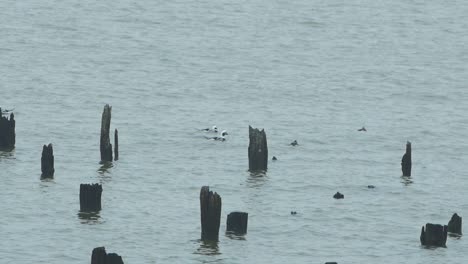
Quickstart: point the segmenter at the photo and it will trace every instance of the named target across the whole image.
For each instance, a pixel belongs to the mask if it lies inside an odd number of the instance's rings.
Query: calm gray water
[[[5,0],[0,3],[0,107],[15,108],[17,148],[11,152],[0,152],[0,174],[2,181],[0,195],[0,263],[89,263],[92,248],[100,246],[122,255],[125,263],[321,263],[328,261],[343,263],[461,263],[467,259],[467,239],[448,238],[447,248],[427,249],[419,246],[420,227],[428,222],[446,224],[454,212],[467,218],[468,102],[468,5],[467,1],[372,0],[350,1],[263,1],[124,0],[112,1],[21,1]],[[199,192],[202,185],[208,185],[224,199],[218,248],[205,246],[200,240]],[[247,169],[248,125],[266,129],[270,155],[278,157],[265,176],[250,175]],[[101,113],[106,102],[113,107],[112,129],[119,128],[121,159],[106,170],[99,165],[99,138]],[[103,209],[96,220],[79,218],[79,183],[103,183]],[[232,239],[224,235],[226,215],[235,209],[249,212],[249,231],[244,240]],[[40,158],[43,144],[54,143],[56,173],[53,181],[40,181]],[[407,139],[413,143],[413,176],[410,181],[401,178],[400,163]],[[207,141],[198,129],[216,125],[230,133],[226,142]],[[332,199],[336,190],[346,195],[344,200]],[[296,139],[301,145],[294,147],[287,145]],[[365,125],[368,133],[356,132]]]

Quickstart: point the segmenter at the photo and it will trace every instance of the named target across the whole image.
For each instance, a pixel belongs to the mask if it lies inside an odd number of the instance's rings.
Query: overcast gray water
[[[467,258],[468,240],[449,237],[446,248],[426,249],[419,244],[420,227],[428,222],[446,224],[454,212],[467,218],[468,104],[468,3],[464,1],[373,1],[304,0],[292,1],[192,1],[129,1],[64,1],[2,0],[0,6],[0,107],[13,108],[16,116],[16,148],[11,152],[0,152],[0,263],[89,264],[92,248],[101,246],[122,256],[125,263],[269,263],[322,263],[333,260],[339,263],[464,263]],[[223,203],[218,247],[209,247],[200,242],[199,191],[204,184],[221,195]],[[264,176],[249,174],[247,155],[249,125],[267,130],[270,157],[277,157]],[[119,128],[120,160],[105,170],[99,163],[99,138],[102,110],[106,103],[113,106],[111,129]],[[97,183],[103,184],[103,209],[97,219],[79,218],[79,183]],[[232,239],[224,234],[227,213],[240,209],[249,213],[248,234],[242,239]],[[54,143],[55,180],[40,181],[40,163],[42,144]],[[401,178],[400,164],[407,139],[413,143],[413,175],[410,180]],[[214,125],[229,132],[226,142],[208,141],[199,129]],[[346,196],[342,201],[331,198],[338,190]],[[294,139],[300,144],[295,147],[288,145]],[[364,125],[368,132],[357,132]]]

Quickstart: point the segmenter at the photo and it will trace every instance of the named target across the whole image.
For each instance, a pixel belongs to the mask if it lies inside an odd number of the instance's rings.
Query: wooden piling
[[[448,232],[460,235],[462,235],[462,218],[455,213],[454,213],[448,223]]]
[[[266,135],[264,129],[260,130],[258,129],[254,129],[249,125],[249,145],[248,149],[249,167],[249,171],[257,171],[261,170],[266,171],[268,163],[268,151]]]
[[[410,177],[411,175],[412,162],[411,153],[411,142],[407,141],[406,147],[406,151],[402,158],[402,159],[401,163],[403,176],[405,176]]]
[[[102,190],[102,185],[98,184],[80,184],[80,211],[83,212],[96,212],[101,210],[101,197],[103,189]]]
[[[422,245],[427,246],[431,246],[444,247],[446,246],[447,234],[447,228],[448,230],[447,224],[443,226],[439,224],[435,224],[427,223],[425,227],[423,226],[421,231],[420,240]]]
[[[116,162],[119,158],[119,154],[118,141],[118,131],[119,130],[115,129],[114,136],[114,159]]]
[[[2,115],[2,110],[0,107],[0,148],[11,149],[9,148],[14,148],[15,144],[15,122],[14,115],[15,114],[11,113],[9,118]]]
[[[231,212],[227,217],[227,225],[226,232],[229,233],[233,233],[237,235],[243,235],[247,233],[248,215],[248,213],[244,212]]]
[[[201,220],[201,239],[204,240],[214,241],[218,241],[221,213],[221,209],[222,203],[221,198],[218,194],[213,192],[209,190],[209,186],[202,186],[200,193],[200,198]]]
[[[41,178],[53,178],[55,170],[54,167],[54,162],[53,149],[52,144],[48,144],[50,145],[44,145],[43,148],[41,160],[41,172],[42,170]]]
[[[115,253],[106,253],[105,247],[98,247],[93,249],[92,254],[91,260],[91,264],[124,264],[122,257]]]
[[[109,134],[110,132],[111,114],[112,107],[107,104],[106,104],[104,108],[102,116],[101,129],[100,144],[101,162],[110,162],[113,160],[112,153],[112,146],[110,143],[110,139]]]

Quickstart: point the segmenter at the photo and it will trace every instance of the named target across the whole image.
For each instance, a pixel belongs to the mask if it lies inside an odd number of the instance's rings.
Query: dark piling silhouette
[[[111,113],[112,107],[107,104],[106,104],[103,111],[102,118],[101,127],[100,144],[101,162],[109,162],[113,161],[112,150],[112,146],[110,143],[110,139],[109,132],[110,134]]]
[[[214,241],[218,241],[220,223],[221,213],[221,205],[222,207],[221,197],[216,193],[211,192],[208,186],[202,186],[200,193],[200,198],[201,220],[201,239],[204,240]]]
[[[98,247],[93,249],[92,254],[91,260],[91,264],[124,264],[124,263],[121,256],[120,256],[115,253],[106,253],[105,247]]]
[[[102,185],[98,184],[80,184],[80,211],[83,212],[96,212],[101,210],[101,197],[103,189],[102,190]]]
[[[118,131],[119,130],[115,129],[114,136],[114,160],[117,161],[119,157],[118,139]]]
[[[344,199],[344,195],[339,192],[335,193],[337,194],[334,194],[333,198],[338,199]]]
[[[268,162],[268,151],[266,135],[264,129],[260,130],[258,129],[254,129],[249,125],[249,145],[248,149],[249,167],[249,171],[257,171],[261,170],[266,171]]]
[[[448,232],[455,234],[462,235],[462,217],[458,216],[455,212],[448,223]]]
[[[410,177],[411,175],[412,162],[411,153],[411,142],[408,141],[406,145],[406,151],[402,158],[402,162],[401,163],[403,176],[405,176]]]
[[[226,232],[229,233],[233,233],[237,235],[243,235],[247,233],[248,215],[248,213],[244,212],[231,212],[227,217],[227,225]]]
[[[15,122],[14,115],[15,114],[11,113],[9,118],[4,116],[3,116],[1,107],[0,109],[0,148],[11,149],[9,148],[14,148],[15,144]]]
[[[425,227],[423,226],[421,231],[420,240],[422,245],[427,246],[431,246],[444,247],[446,246],[447,234],[447,228],[448,230],[447,224],[443,226],[439,224],[435,224],[427,223]]]
[[[41,178],[53,178],[55,170],[54,167],[54,162],[53,149],[52,144],[48,144],[50,145],[44,145],[43,148],[41,160],[41,172],[42,170]]]

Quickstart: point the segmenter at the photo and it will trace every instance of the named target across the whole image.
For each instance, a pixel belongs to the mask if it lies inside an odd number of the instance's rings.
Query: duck
[[[218,129],[216,125],[212,126],[212,128],[208,128],[202,129],[200,130],[207,132],[212,132],[217,133],[218,131]]]
[[[207,137],[205,136],[206,139],[209,140],[221,141],[225,141],[226,140],[225,136],[229,134],[228,133],[226,130],[224,130],[218,135],[220,136],[211,137]]]

